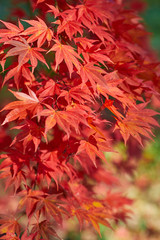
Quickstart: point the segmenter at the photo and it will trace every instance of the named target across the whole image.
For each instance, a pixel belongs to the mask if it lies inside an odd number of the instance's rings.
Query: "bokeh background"
[[[79,232],[79,227],[77,223],[72,220],[64,224],[64,230],[61,234],[65,240],[100,240],[98,239],[107,240],[160,240],[160,133],[158,129],[155,132],[154,142],[147,142],[142,152],[138,157],[138,161],[136,160],[137,165],[134,171],[134,158],[129,163],[125,163],[126,159],[126,151],[128,151],[123,143],[119,142],[114,148],[119,151],[119,157],[109,154],[106,157],[112,161],[116,165],[117,163],[126,167],[117,172],[122,181],[121,188],[117,191],[123,191],[127,197],[129,197],[135,201],[129,209],[133,211],[126,223],[118,223],[118,227],[114,228],[116,230],[113,231],[101,225],[101,229],[102,239],[92,230],[88,226],[88,229]],[[132,8],[139,12],[140,16],[144,19],[144,23],[150,34],[150,44],[160,61],[160,0],[128,0]],[[12,0],[0,0],[0,19],[11,21],[15,19],[17,14],[23,18],[26,14],[32,17],[31,5],[29,0],[25,3],[17,0],[19,8],[12,4]],[[4,95],[3,91],[0,92],[0,101],[3,102]],[[133,169],[132,174],[128,174],[125,168]]]

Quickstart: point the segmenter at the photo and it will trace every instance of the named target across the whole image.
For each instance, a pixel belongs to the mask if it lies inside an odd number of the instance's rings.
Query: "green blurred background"
[[[144,21],[148,30],[148,31],[152,33],[151,36],[151,44],[153,48],[158,52],[160,58],[160,0],[145,0],[144,2],[148,3],[147,4],[145,11],[141,14],[144,19]]]

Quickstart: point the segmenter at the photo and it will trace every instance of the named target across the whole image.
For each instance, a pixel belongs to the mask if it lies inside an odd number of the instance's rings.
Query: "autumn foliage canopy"
[[[32,240],[60,238],[56,231],[57,227],[63,228],[63,222],[70,218],[77,218],[81,229],[90,224],[100,234],[99,223],[111,228],[111,221],[125,220],[129,212],[126,206],[132,202],[120,193],[114,193],[114,186],[119,184],[119,180],[112,172],[111,164],[103,153],[108,152],[114,152],[114,144],[122,138],[127,146],[129,139],[135,139],[142,147],[145,139],[153,139],[152,127],[159,125],[154,117],[157,113],[148,107],[151,102],[153,95],[158,96],[159,67],[148,47],[148,34],[145,30],[140,18],[132,11],[127,8],[123,2],[114,0],[76,0],[72,1],[62,0],[55,1],[43,0],[37,1],[30,1],[33,13],[31,19],[17,19],[17,24],[1,20],[0,38],[1,50],[0,55],[1,71],[4,76],[1,85],[6,86],[13,97],[11,102],[5,101],[1,109],[1,152],[0,177],[7,195],[13,199],[17,199],[16,209],[12,213],[4,209],[0,216],[0,239],[19,240]],[[109,190],[103,198],[95,191],[95,186],[103,182]]]

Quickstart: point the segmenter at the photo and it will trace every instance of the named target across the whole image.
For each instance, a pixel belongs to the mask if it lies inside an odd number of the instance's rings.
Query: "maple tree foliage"
[[[39,9],[39,14],[33,19],[18,19],[18,25],[1,20],[0,38],[1,50],[0,61],[2,70],[5,74],[2,85],[7,85],[10,92],[16,99],[1,108],[2,137],[6,142],[1,150],[0,179],[5,183],[5,190],[19,200],[15,210],[12,214],[3,212],[0,216],[0,234],[5,234],[0,239],[27,239],[31,240],[60,238],[56,232],[57,225],[62,227],[63,220],[73,217],[77,218],[81,229],[90,223],[100,235],[99,223],[111,228],[110,220],[124,220],[128,217],[129,211],[126,205],[130,205],[132,201],[118,193],[107,192],[104,198],[98,196],[94,190],[95,185],[102,181],[110,190],[120,183],[112,171],[104,153],[114,151],[113,145],[116,140],[115,133],[119,131],[126,145],[129,139],[133,138],[142,145],[145,138],[152,139],[152,127],[159,126],[157,121],[152,117],[158,113],[148,107],[153,95],[158,97],[159,65],[153,57],[149,49],[147,41],[147,34],[138,16],[130,10],[125,9],[122,1],[99,0],[69,1],[62,0],[56,1],[39,0],[31,1],[33,10]],[[16,135],[9,135],[9,128],[16,131]]]

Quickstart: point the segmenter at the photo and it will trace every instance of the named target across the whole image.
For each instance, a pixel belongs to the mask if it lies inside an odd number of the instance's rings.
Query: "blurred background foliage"
[[[136,169],[131,176],[124,171],[117,171],[117,173],[122,180],[122,185],[119,191],[123,191],[129,197],[135,200],[131,207],[132,213],[126,224],[121,223],[117,226],[114,231],[100,225],[102,238],[101,238],[89,227],[79,233],[79,227],[76,221],[71,220],[64,224],[64,230],[61,234],[65,240],[100,240],[98,239],[107,240],[160,240],[160,132],[157,130],[155,134],[156,136],[154,142],[150,143],[146,143],[144,150],[138,158]],[[134,0],[131,5],[133,9],[138,9],[150,34],[150,42],[152,47],[159,58],[160,58],[160,0]],[[0,19],[9,21],[16,20],[16,6],[13,7],[12,0],[0,0]],[[19,8],[24,10],[20,13],[23,19],[23,16],[26,12],[28,16],[32,17],[30,1],[29,0],[24,3],[19,1]],[[123,164],[123,161],[126,161],[126,148],[123,143],[120,143],[114,147],[115,149],[120,152],[120,157],[119,162]],[[113,163],[113,164],[117,164],[117,155],[112,154],[108,156]],[[130,164],[129,162],[128,168],[134,168],[134,158]],[[0,100],[3,101],[3,91],[1,91]]]
[[[142,16],[146,25],[146,26],[148,29],[148,31],[152,33],[151,36],[151,44],[153,48],[158,52],[160,58],[160,0],[146,0],[143,2],[147,3],[146,6],[145,10],[142,12]]]
[[[102,237],[97,236],[90,228],[79,233],[79,230],[75,222],[68,222],[66,229],[69,229],[65,235],[64,240],[131,240],[160,240],[160,173],[160,134],[158,132],[154,142],[150,143],[148,142],[145,147],[139,159],[136,159],[136,163],[138,161],[136,169],[131,176],[125,171],[117,171],[117,175],[121,178],[121,186],[117,191],[123,191],[127,197],[129,197],[134,200],[134,201],[131,207],[132,212],[126,223],[119,222],[117,227],[112,224],[114,231],[107,229],[103,226],[100,226],[101,232]],[[118,152],[118,150],[125,155],[126,150],[122,143],[119,144],[114,147]],[[114,162],[115,158],[117,161],[117,154],[110,154],[110,160]],[[122,161],[126,161],[124,157]]]

